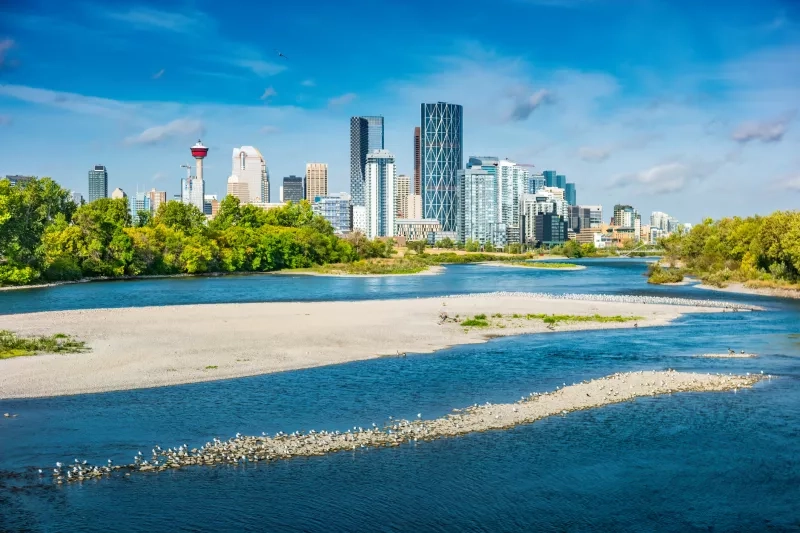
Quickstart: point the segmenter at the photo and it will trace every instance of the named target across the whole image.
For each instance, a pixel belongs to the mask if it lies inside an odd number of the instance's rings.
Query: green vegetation
[[[608,316],[595,314],[591,315],[568,315],[546,314],[529,314],[523,315],[516,313],[509,315],[504,315],[497,313],[491,316],[502,320],[490,321],[485,314],[478,314],[471,318],[461,321],[460,325],[466,327],[484,327],[495,326],[504,329],[507,325],[507,319],[541,320],[546,324],[554,326],[561,322],[573,322],[621,323],[633,321],[642,320],[644,317],[636,316],[626,316],[618,315]]]
[[[684,276],[681,270],[682,269],[663,267],[656,263],[652,263],[648,268],[648,283],[654,284],[677,283],[683,281]]]
[[[466,327],[486,327],[490,325],[486,318],[486,314],[479,314],[470,319],[466,319],[461,322],[460,325]]]
[[[269,210],[263,210],[251,205],[240,205],[236,198],[229,196],[222,200],[218,214],[210,223],[196,207],[173,201],[163,203],[153,217],[140,216],[138,225],[133,227],[128,202],[120,199],[101,199],[79,206],[72,202],[69,193],[48,177],[13,186],[6,179],[0,180],[0,285],[21,285],[52,281],[66,281],[89,277],[114,277],[148,275],[197,274],[212,272],[261,272],[292,268],[305,268],[328,263],[348,263],[362,259],[389,257],[393,253],[392,242],[369,241],[360,233],[346,239],[335,236],[330,224],[312,211],[309,203],[304,201]]]
[[[218,369],[218,366],[216,365],[209,365],[205,367],[206,370],[213,369]]]
[[[340,263],[320,265],[311,268],[309,271],[323,274],[336,275],[379,275],[402,274],[414,274],[427,270],[430,266],[428,263],[413,259],[403,258],[394,258],[390,259],[377,259],[361,260],[348,263]]]
[[[679,265],[685,273],[697,276],[705,283],[722,287],[729,281],[745,282],[749,286],[800,289],[800,211],[779,211],[767,216],[725,218],[715,221],[707,219],[687,232],[678,232],[660,241],[666,252],[663,262],[671,266]]]
[[[579,266],[571,263],[537,261],[515,261],[512,263],[516,266],[522,266],[532,268],[557,269],[564,269],[575,268]]]
[[[20,337],[11,331],[3,330],[0,333],[0,359],[6,359],[14,357],[35,355],[41,353],[79,353],[87,351],[85,342],[76,340],[69,336],[64,334],[55,334],[51,336],[27,337]]]

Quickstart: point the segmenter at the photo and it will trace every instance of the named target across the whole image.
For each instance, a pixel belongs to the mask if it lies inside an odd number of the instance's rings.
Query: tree
[[[409,241],[405,244],[410,251],[414,251],[418,255],[423,255],[426,247],[426,241],[422,240],[416,241]]]
[[[451,238],[447,237],[445,237],[438,242],[438,247],[446,249],[450,249],[454,248],[455,244]]]
[[[467,239],[465,243],[465,247],[464,247],[467,252],[477,252],[479,251],[479,247],[480,245],[478,241],[475,241],[471,239]]]
[[[206,217],[196,206],[172,200],[161,204],[154,218],[154,223],[181,230],[187,233],[202,233],[206,227]]]
[[[136,218],[136,227],[142,227],[150,225],[153,217],[151,211],[147,210],[138,210]]]

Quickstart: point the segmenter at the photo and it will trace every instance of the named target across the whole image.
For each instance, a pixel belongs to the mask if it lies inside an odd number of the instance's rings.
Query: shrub
[[[684,276],[680,269],[670,268],[665,268],[653,262],[648,268],[649,275],[648,278],[648,283],[656,284],[675,283],[683,281]]]

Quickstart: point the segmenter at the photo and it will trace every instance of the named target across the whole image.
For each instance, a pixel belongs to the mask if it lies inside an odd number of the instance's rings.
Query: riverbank
[[[148,456],[137,456],[134,462],[126,465],[93,465],[79,461],[62,468],[60,462],[50,477],[57,483],[75,482],[102,477],[117,472],[157,472],[189,466],[211,466],[219,464],[241,465],[373,448],[395,447],[409,442],[428,441],[486,431],[507,429],[553,416],[632,400],[636,398],[686,392],[721,392],[749,388],[758,382],[772,376],[704,374],[670,370],[619,373],[542,393],[533,392],[513,403],[473,405],[436,419],[422,419],[422,412],[413,420],[391,418],[378,425],[377,421],[360,421],[364,426],[345,431],[319,431],[279,433],[274,436],[236,436],[226,441],[216,439],[194,448],[183,445],[165,449],[157,445]]]
[[[299,275],[310,276],[333,277],[356,278],[384,277],[407,276],[418,276],[437,275],[443,273],[445,268],[439,265],[431,265],[418,272],[382,273],[371,273],[361,274],[349,273],[344,271],[340,272],[334,271],[327,272],[321,271],[316,271],[312,269],[292,269],[275,272],[275,274],[286,275]]]
[[[530,260],[532,261],[520,262],[485,262],[477,263],[483,266],[488,266],[533,269],[566,271],[573,271],[584,270],[588,267],[581,265],[568,264],[569,266],[554,265],[545,261],[537,260]]]
[[[787,289],[775,287],[753,287],[749,286],[745,283],[735,282],[730,282],[724,287],[719,287],[710,285],[702,284],[695,285],[696,288],[721,292],[776,297],[796,299],[800,299],[800,290],[796,289]]]
[[[455,345],[487,342],[490,337],[552,332],[550,325],[538,320],[524,320],[510,327],[465,328],[449,319],[442,324],[441,315],[466,317],[481,314],[534,314],[632,316],[642,317],[635,322],[559,322],[555,331],[662,326],[685,313],[724,311],[727,304],[670,298],[587,295],[554,295],[519,293],[492,293],[421,299],[320,302],[288,302],[221,304],[60,311],[0,316],[0,327],[25,336],[67,334],[86,343],[91,352],[78,354],[47,354],[0,361],[0,398],[42,397],[163,386],[249,376],[410,353],[428,353]]]

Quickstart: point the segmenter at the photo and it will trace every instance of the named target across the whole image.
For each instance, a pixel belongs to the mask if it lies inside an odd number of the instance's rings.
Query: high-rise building
[[[408,213],[409,208],[408,201],[411,190],[412,182],[410,177],[405,175],[398,175],[396,179],[395,194],[395,202],[394,200],[396,214],[396,218],[409,218]]]
[[[488,161],[489,158],[470,158],[466,169],[459,171],[459,179],[457,239],[459,242],[476,241],[483,245],[487,243],[498,245],[505,245],[505,226],[501,226],[499,221],[500,217],[498,210],[498,179],[496,166]]]
[[[566,176],[564,175],[556,175],[556,187],[563,189],[566,189]]]
[[[77,206],[81,206],[83,203],[83,197],[81,193],[72,190],[71,195],[72,200]]]
[[[141,212],[152,213],[150,198],[150,195],[146,192],[139,192],[137,191],[134,197],[130,197],[130,209],[132,221],[135,226],[139,223],[139,213]]]
[[[576,191],[576,187],[574,183],[566,183],[565,190],[565,195],[568,205],[575,206],[577,205]]]
[[[554,213],[536,215],[534,219],[534,239],[537,245],[551,246],[565,243],[568,237],[568,225],[564,218]]]
[[[546,182],[544,174],[534,174],[529,176],[528,181],[527,194],[535,194],[546,186]]]
[[[365,187],[367,238],[394,236],[395,226],[395,193],[396,173],[394,156],[388,150],[374,150],[367,155],[366,164],[366,176]]]
[[[352,212],[352,230],[359,232],[365,235],[367,234],[367,225],[366,206],[362,205],[353,205]]]
[[[542,173],[545,180],[545,186],[550,187],[557,187],[557,178],[556,180],[557,172],[554,170],[546,170]]]
[[[384,143],[384,116],[364,116],[368,124],[368,152],[371,152],[375,150],[382,150],[385,148]]]
[[[242,178],[236,175],[230,175],[227,182],[226,194],[237,198],[242,205],[250,202],[249,187],[247,182]]]
[[[167,195],[166,191],[158,191],[154,188],[147,193],[149,197],[150,205],[151,210],[153,214],[157,213],[159,208],[161,204],[166,203],[167,199]]]
[[[590,210],[590,228],[600,228],[603,224],[602,205],[583,205],[579,207],[586,208]]]
[[[263,156],[259,150],[252,146],[243,146],[239,148],[233,148],[232,157],[232,170],[231,174],[239,177],[241,182],[247,183],[249,198],[248,203],[269,203],[269,174],[267,165]]]
[[[211,216],[215,215],[219,205],[217,195],[209,195],[204,195],[203,209],[203,213],[207,216]],[[217,209],[214,209],[216,203]]]
[[[408,206],[407,219],[422,219],[423,215],[422,204],[422,199],[421,195],[417,194],[411,194],[408,198]]]
[[[656,211],[651,213],[650,222],[651,227],[657,228],[663,232],[663,235],[668,235],[676,231],[679,226],[678,220],[671,216],[663,212]]]
[[[369,150],[369,124],[366,118],[360,117],[351,117],[350,122],[350,192],[352,199],[353,205],[364,205],[364,180],[365,174],[366,156]]]
[[[318,197],[328,196],[328,165],[325,163],[307,163],[306,168],[306,189],[307,199],[312,202]]]
[[[560,197],[555,195],[547,190],[561,191],[560,189],[546,187],[535,194],[527,194],[523,195],[520,201],[520,234],[523,242],[534,244],[537,242],[535,217],[545,214],[552,214],[560,218],[566,223],[568,212],[568,208],[566,202]]]
[[[194,176],[189,176],[181,180],[181,193],[180,198],[182,203],[193,205],[203,213],[204,207],[204,198],[205,194],[204,181],[198,177]]]
[[[350,194],[344,193],[340,193],[327,196],[317,197],[312,204],[312,210],[330,222],[335,232],[340,234],[352,231],[352,216],[353,208]]]
[[[282,193],[282,202],[289,202],[298,203],[306,197],[304,178],[292,175],[283,178]]]
[[[461,105],[439,102],[428,104],[421,104],[420,156],[421,166],[421,178],[424,218],[439,220],[442,232],[455,232],[457,225],[457,197],[458,185],[457,181],[458,171],[463,169],[463,109]]]
[[[105,166],[101,165],[96,165],[88,173],[88,201],[91,202],[98,199],[108,197],[108,174]]]
[[[418,125],[414,130],[414,184],[413,182],[414,189],[411,194],[421,195],[421,159],[420,161],[421,153],[420,132],[420,128]]]
[[[621,227],[631,228],[634,227],[634,223],[635,219],[638,214],[636,210],[632,206],[628,205],[616,204],[613,211],[613,225]]]
[[[124,190],[118,187],[111,194],[111,198],[114,199],[122,199],[127,198],[127,194],[124,191]]]
[[[507,228],[519,228],[520,220],[520,198],[527,192],[529,172],[526,167],[522,167],[511,161],[506,159],[498,162],[498,169],[497,173],[498,179],[497,197],[499,222],[506,225]]]
[[[576,233],[580,233],[580,231],[586,228],[591,228],[591,212],[590,208],[583,206],[568,205],[568,227]]]

